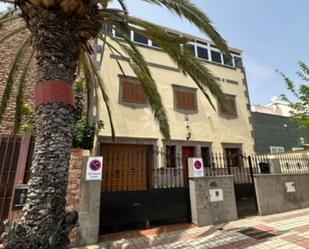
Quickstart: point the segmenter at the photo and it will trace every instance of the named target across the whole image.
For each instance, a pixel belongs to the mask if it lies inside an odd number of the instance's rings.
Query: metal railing
[[[289,155],[280,154],[275,156],[276,159],[279,160],[281,171],[282,174],[294,174],[309,173],[309,158],[306,154],[302,155],[303,154],[293,155],[291,154]]]

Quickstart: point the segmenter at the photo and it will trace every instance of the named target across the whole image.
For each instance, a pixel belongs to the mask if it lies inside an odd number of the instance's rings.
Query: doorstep
[[[189,223],[180,223],[182,224],[177,224],[161,226],[150,228],[151,229],[136,230],[121,232],[107,234],[101,235],[99,237],[99,242],[113,241],[121,239],[128,239],[143,236],[153,236],[164,233],[177,231],[180,230],[197,227],[195,224]]]

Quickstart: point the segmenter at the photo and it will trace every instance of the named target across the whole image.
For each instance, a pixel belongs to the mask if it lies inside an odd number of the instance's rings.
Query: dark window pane
[[[112,34],[112,26],[107,24],[103,26],[103,31],[107,33]]]
[[[225,148],[225,154],[226,160],[228,167],[240,167],[242,166],[241,159],[241,152],[239,148]]]
[[[201,154],[203,161],[204,167],[211,167],[210,152],[209,147],[201,147]]]
[[[152,42],[152,46],[158,48],[160,48],[160,46],[156,43],[153,41]]]
[[[234,60],[236,69],[237,68],[243,68],[242,58],[240,57],[236,57],[235,55]]]
[[[130,30],[127,28],[121,30],[120,29],[116,29],[115,32],[115,36],[119,38],[123,38],[123,33],[124,35],[125,33],[130,40]]]
[[[209,59],[208,56],[208,52],[207,48],[205,48],[197,46],[197,50],[198,58],[204,59],[208,60]]]
[[[197,44],[201,44],[202,45],[207,46],[207,43],[200,41],[196,41]]]
[[[185,46],[186,50],[190,52],[195,56],[195,46],[192,44],[185,44]]]
[[[213,62],[222,63],[221,56],[220,52],[215,51],[211,51],[211,57]]]
[[[136,32],[134,32],[133,35],[133,40],[136,42],[148,45],[148,38]]]
[[[165,153],[166,161],[166,167],[172,168],[176,168],[177,167],[176,162],[176,146],[166,146],[166,155]]]
[[[230,58],[226,58],[224,55],[224,64],[226,65],[233,66],[232,57]]]

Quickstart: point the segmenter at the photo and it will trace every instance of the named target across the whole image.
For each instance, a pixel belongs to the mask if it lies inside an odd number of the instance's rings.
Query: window
[[[159,44],[158,44],[153,41],[152,42],[152,47],[160,48]]]
[[[199,58],[207,60],[209,59],[208,54],[208,49],[203,47],[197,46],[197,54],[198,58]]]
[[[103,30],[107,33],[112,34],[113,30],[112,26],[107,24],[103,25]]]
[[[225,95],[226,102],[224,106],[221,102],[218,103],[219,107],[219,109],[218,107],[220,114],[222,114],[232,116],[237,116],[237,110],[235,96],[229,95]]]
[[[292,151],[297,151],[304,150],[304,148],[302,147],[292,147]]]
[[[224,64],[229,66],[233,66],[233,58],[232,57],[230,58],[226,58],[224,55],[223,60],[224,58]]]
[[[122,78],[120,82],[121,82],[120,87],[120,94],[121,102],[128,103],[140,104],[144,105],[147,103],[143,88],[142,87],[138,81],[139,80],[132,79],[128,79]]]
[[[241,157],[241,150],[238,148],[226,148],[224,149],[227,165],[229,167],[238,167],[242,166]]]
[[[238,68],[242,69],[243,67],[242,58],[240,57],[234,56],[234,59],[235,67]]]
[[[166,152],[165,157],[166,163],[166,167],[172,168],[176,168],[177,167],[176,162],[176,146],[172,145],[168,145],[170,146],[166,146]]]
[[[130,30],[127,28],[125,28],[121,30],[116,29],[118,30],[115,30],[115,37],[122,38],[123,40],[124,36],[123,34],[127,35],[127,36],[130,40]]]
[[[284,147],[280,146],[270,146],[270,152],[273,153],[281,153],[285,151]]]
[[[133,38],[134,42],[137,42],[143,44],[148,45],[148,38],[136,32],[133,32]]]
[[[203,161],[204,167],[211,167],[211,164],[210,151],[209,147],[201,147],[201,156]]]
[[[181,110],[193,111],[197,111],[197,105],[196,94],[196,90],[194,89],[183,87],[175,87],[174,90],[174,95],[175,105],[176,109]]]
[[[211,58],[213,62],[216,62],[222,64],[221,53],[216,51],[211,50]]]
[[[195,45],[190,43],[186,43],[188,44],[185,44],[185,47],[188,52],[193,53],[191,54],[195,56]]]

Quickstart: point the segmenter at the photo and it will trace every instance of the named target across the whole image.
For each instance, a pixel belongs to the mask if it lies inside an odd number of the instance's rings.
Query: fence
[[[29,176],[30,167],[32,159],[32,155],[34,146],[34,139],[29,135],[18,136],[14,135],[0,135],[0,235],[4,230],[3,221],[8,217],[15,184],[24,184],[28,182]]]
[[[19,153],[21,142],[21,138],[16,136],[0,136],[0,235],[4,230],[3,221],[8,217],[14,184],[17,166]]]
[[[290,155],[279,154],[274,157],[279,160],[281,171],[282,174],[294,174],[309,173],[309,159],[308,155],[304,154],[304,155],[299,154],[297,155],[290,154]]]

